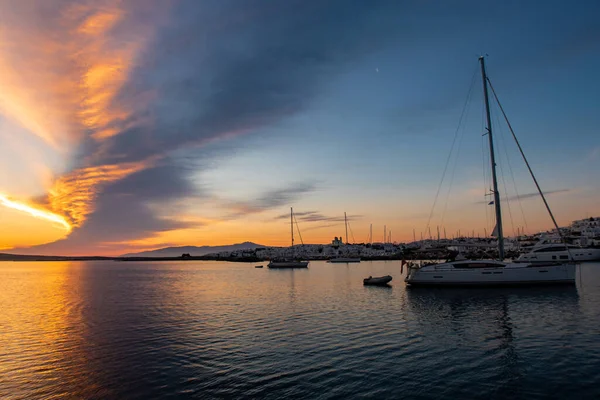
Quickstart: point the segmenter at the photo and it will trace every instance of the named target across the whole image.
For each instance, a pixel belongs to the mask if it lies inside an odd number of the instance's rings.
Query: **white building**
[[[341,237],[339,239],[337,236],[332,240],[331,245],[334,246],[342,246],[344,243]]]

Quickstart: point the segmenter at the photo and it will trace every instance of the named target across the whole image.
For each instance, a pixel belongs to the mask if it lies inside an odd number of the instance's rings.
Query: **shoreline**
[[[120,257],[98,256],[54,256],[32,255],[0,254],[0,262],[37,262],[60,261],[107,261],[130,262],[159,261],[215,261],[238,262],[254,263],[259,262],[267,262],[271,260],[255,257],[218,257],[210,256],[168,257]],[[387,261],[402,260],[402,255],[393,255],[395,256],[365,257],[361,257],[361,261]],[[307,258],[306,261],[327,261],[330,259],[320,258]]]

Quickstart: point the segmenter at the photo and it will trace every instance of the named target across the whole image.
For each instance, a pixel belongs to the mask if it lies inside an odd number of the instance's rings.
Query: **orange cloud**
[[[65,216],[74,227],[79,227],[84,222],[86,218],[94,209],[94,201],[102,185],[120,180],[131,174],[146,168],[151,164],[151,160],[146,162],[128,163],[82,168],[60,177],[49,191],[48,198],[48,202],[52,210]]]
[[[125,11],[118,6],[122,3],[115,0],[81,5],[77,4],[43,15],[44,24],[38,22],[44,7],[29,8],[10,1],[0,2],[0,12],[6,18],[0,33],[0,111],[11,118],[42,139],[56,150],[67,152],[73,149],[86,134],[86,129],[92,129],[92,135],[104,137],[115,130],[110,125],[124,118],[128,113],[113,104],[116,94],[125,82],[136,54],[144,45],[144,31],[125,42],[116,42],[111,36],[111,31],[124,17]]]
[[[36,53],[31,49],[26,48],[38,40],[24,35],[7,35],[3,29],[0,33],[0,92],[0,110],[3,115],[16,121],[30,132],[40,138],[54,149],[64,152],[71,146],[77,130],[75,126],[74,111],[77,107],[77,102],[69,96],[75,89],[75,84],[65,74],[51,72],[56,61],[49,60],[47,64],[45,58],[38,54],[32,56],[24,55],[25,61],[14,56],[16,45],[23,46],[23,53]],[[60,52],[56,49],[57,57],[61,59]]]
[[[131,113],[123,104],[115,104],[115,98],[119,91],[127,80],[136,55],[145,44],[142,38],[135,41],[121,41],[116,45],[111,45],[110,31],[117,24],[123,20],[125,11],[116,3],[110,7],[94,11],[70,34],[78,38],[76,45],[77,49],[73,54],[76,63],[82,67],[82,76],[80,82],[80,91],[81,97],[79,117],[84,126],[93,131],[92,135],[95,139],[101,140],[117,134],[121,131],[116,126],[119,122],[123,122]],[[74,20],[81,20],[81,15],[86,15],[91,11],[86,7],[75,6],[70,14]]]
[[[92,36],[98,36],[104,34],[118,22],[123,16],[122,10],[116,9],[111,10],[100,10],[86,18],[82,24],[77,29],[78,32],[84,34]],[[79,7],[80,11],[84,14],[88,11],[85,7]]]
[[[39,138],[46,144],[43,151],[57,155],[67,163],[71,155],[76,153],[81,143],[89,136],[100,145],[83,159],[98,162],[98,157],[105,149],[101,142],[122,131],[133,112],[133,108],[117,98],[128,80],[137,57],[156,28],[156,20],[151,24],[139,23],[131,27],[130,18],[135,16],[132,3],[125,3],[119,0],[103,0],[74,3],[59,3],[49,0],[33,8],[22,2],[0,0],[0,13],[4,17],[0,35],[0,115],[10,118],[14,125]],[[93,210],[96,197],[104,184],[117,181],[150,165],[152,161],[94,166],[83,165],[70,172],[54,171],[38,165],[40,157],[28,157],[24,161],[32,165],[39,188],[48,190],[46,206],[49,210],[27,203],[18,202],[2,194],[0,204],[70,227],[79,227]],[[24,153],[36,154],[30,140],[26,140],[16,132],[6,134],[20,143],[14,147],[24,148]],[[3,187],[4,192],[12,192],[11,187]],[[147,7],[161,7],[160,2]],[[37,195],[39,190],[29,195]]]
[[[12,1],[0,1],[0,13],[4,16],[0,39],[0,111],[18,122],[55,149],[65,152],[72,149],[85,135],[85,129],[92,129],[91,134],[101,138],[116,134],[114,124],[127,116],[128,112],[114,102],[116,95],[126,81],[133,62],[140,49],[144,47],[149,31],[141,29],[126,40],[116,40],[112,31],[119,23],[123,23],[126,12],[118,0],[102,1],[68,5],[61,9],[55,4],[51,12],[44,13],[44,7],[28,7]],[[51,6],[52,0],[44,3]]]
[[[3,194],[0,194],[0,205],[16,210],[26,213],[34,217],[42,219],[59,224],[68,232],[72,231],[71,230],[71,226],[67,220],[62,215],[56,214],[44,209],[34,205],[31,205],[25,202],[22,202],[10,199],[9,197]]]

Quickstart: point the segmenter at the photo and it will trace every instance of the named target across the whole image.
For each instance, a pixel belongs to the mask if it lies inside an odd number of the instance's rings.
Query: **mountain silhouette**
[[[200,256],[208,254],[228,251],[245,250],[250,250],[258,248],[264,248],[265,246],[251,242],[245,242],[237,244],[216,246],[189,246],[169,247],[135,253],[124,254],[120,257],[179,257],[183,254],[188,254],[191,256]]]

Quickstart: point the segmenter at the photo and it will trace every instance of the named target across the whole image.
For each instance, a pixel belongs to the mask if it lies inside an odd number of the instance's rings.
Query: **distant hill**
[[[192,256],[202,256],[207,254],[239,250],[250,250],[258,248],[264,248],[265,246],[250,242],[243,242],[243,243],[219,246],[192,246],[170,247],[136,253],[130,253],[122,255],[121,257],[179,257],[186,252]]]
[[[0,261],[79,261],[102,260],[113,260],[113,257],[93,256],[58,256],[36,255],[24,255],[20,254],[0,253]]]

